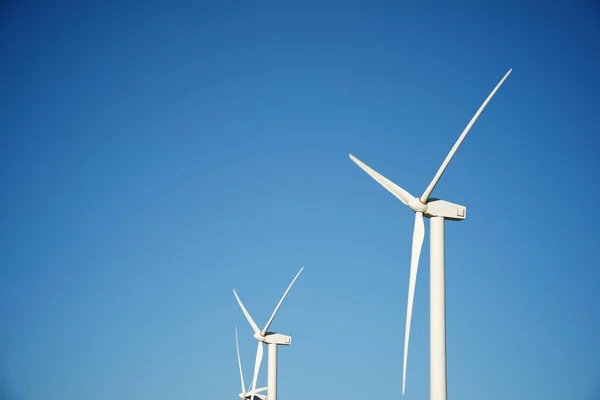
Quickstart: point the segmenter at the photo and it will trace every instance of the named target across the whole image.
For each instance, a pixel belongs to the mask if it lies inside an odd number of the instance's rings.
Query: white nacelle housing
[[[264,343],[270,344],[285,345],[291,345],[291,337],[286,335],[275,333],[271,334],[267,334],[264,340]]]
[[[427,204],[427,208],[425,214],[423,214],[427,217],[432,217],[436,216],[443,217],[450,220],[464,220],[466,217],[466,207],[452,203],[443,200],[435,199],[431,199]]]

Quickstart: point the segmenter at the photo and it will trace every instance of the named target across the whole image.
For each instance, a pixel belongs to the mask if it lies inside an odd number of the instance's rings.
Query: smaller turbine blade
[[[250,324],[252,328],[255,333],[259,333],[260,331],[258,327],[251,317],[250,315],[244,306],[234,288],[233,292],[246,318]]]
[[[251,391],[251,390],[254,380],[252,380],[249,385],[247,390],[244,391],[244,395],[246,395],[250,393]]]
[[[492,91],[472,118],[456,142],[443,162],[433,179],[420,198],[422,203],[426,203],[442,175],[462,142],[477,119],[496,92],[504,82],[512,71],[512,69],[510,69]]]
[[[415,198],[411,194],[377,172],[351,154],[349,154],[350,159],[354,162],[370,176],[400,200],[403,204],[408,205],[409,201]]]
[[[256,392],[256,384],[260,367],[262,361],[263,353],[263,343],[259,341],[258,344],[256,357],[255,361],[255,365],[252,386],[251,395],[250,399],[255,400],[254,394],[255,396]]]
[[[413,303],[416,284],[417,274],[420,254],[424,238],[424,229],[423,212],[416,212],[415,215],[411,260],[407,309],[404,349],[403,371],[402,394],[404,395],[405,390],[408,347],[412,314]]]
[[[293,285],[294,283],[301,273],[303,271],[304,267],[302,267],[290,284],[280,300],[270,318],[261,333],[261,336],[265,336],[272,322],[287,294]]]
[[[239,368],[241,381],[242,392],[243,394],[246,390],[243,375],[241,360],[240,356],[238,339],[237,326],[235,329],[236,343],[236,345],[238,361]]]
[[[266,391],[267,389],[267,387],[264,387],[256,389],[256,391],[254,392],[259,393]]]

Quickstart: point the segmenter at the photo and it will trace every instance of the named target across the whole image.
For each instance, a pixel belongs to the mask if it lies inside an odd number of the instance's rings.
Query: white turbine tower
[[[424,238],[424,216],[430,219],[430,400],[446,400],[446,348],[445,307],[445,268],[444,223],[445,219],[457,221],[464,220],[466,216],[466,207],[430,197],[439,180],[462,142],[478,117],[496,92],[512,71],[511,68],[500,81],[480,107],[460,136],[452,148],[431,182],[420,198],[412,195],[363,163],[351,154],[350,158],[369,175],[415,212],[415,219],[412,246],[406,321],[404,349],[402,394],[405,392],[406,374],[408,346],[413,303],[419,258]]]
[[[257,400],[253,399],[251,391],[252,383],[246,390],[245,386],[240,355],[239,348],[237,329],[237,327],[235,328],[236,342],[237,356],[241,382],[241,392],[238,397],[242,400]],[[260,400],[267,400],[267,395],[257,394],[267,390],[267,386],[262,388],[256,389],[254,396]]]
[[[248,312],[234,289],[233,292],[246,318],[250,324],[254,332],[254,337],[258,342],[252,387],[251,396],[256,392],[256,384],[259,370],[263,355],[263,343],[268,344],[268,371],[267,386],[268,400],[276,400],[277,392],[277,346],[282,345],[291,345],[291,337],[286,335],[270,332],[268,330],[272,322],[287,294],[305,267],[302,267],[290,284],[280,300],[267,323],[261,331],[256,324]]]

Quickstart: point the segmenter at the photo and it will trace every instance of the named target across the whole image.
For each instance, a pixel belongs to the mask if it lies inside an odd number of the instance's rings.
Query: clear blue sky
[[[235,287],[258,323],[262,326],[299,267],[306,266],[271,329],[294,336],[292,345],[279,351],[279,395],[281,400],[380,399],[401,399],[402,350],[413,214],[350,161],[349,151],[414,194],[420,194],[479,105],[509,68],[515,69],[475,125],[433,195],[468,206],[466,222],[446,224],[448,393],[453,399],[596,399],[600,397],[600,279],[596,219],[599,190],[600,9],[595,2],[515,2],[492,6],[469,3],[265,1],[165,2],[5,2],[0,10],[0,222],[0,397],[17,400],[186,399],[235,399],[240,390],[233,327],[239,325],[242,355],[249,382],[256,343],[231,291]],[[417,284],[406,400],[429,398],[429,250],[427,234]],[[266,383],[266,361],[261,372],[261,383]]]

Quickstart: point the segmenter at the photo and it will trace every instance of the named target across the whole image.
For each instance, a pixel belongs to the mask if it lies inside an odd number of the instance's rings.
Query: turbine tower
[[[291,344],[291,337],[286,335],[267,331],[269,328],[282,303],[296,280],[305,267],[302,267],[290,284],[277,305],[270,318],[262,330],[260,330],[244,306],[234,288],[233,292],[241,309],[252,328],[254,332],[254,337],[258,342],[251,394],[252,397],[256,392],[256,383],[261,362],[263,355],[263,343],[268,345],[268,373],[267,384],[268,400],[276,400],[277,392],[277,346],[283,345],[286,346]]]
[[[419,259],[424,237],[424,224],[423,217],[430,218],[430,400],[446,400],[447,387],[446,382],[445,274],[444,220],[460,221],[466,219],[466,207],[430,197],[439,180],[465,137],[485,107],[512,71],[511,68],[500,81],[485,100],[455,143],[431,182],[424,192],[420,197],[415,197],[362,162],[351,154],[349,156],[359,167],[411,209],[415,214],[409,281],[404,350],[402,394],[405,390],[408,347],[413,303]]]
[[[237,330],[237,326],[235,329],[236,343],[237,354],[241,383],[241,391],[239,395],[238,395],[241,400],[257,400],[255,399],[263,400],[267,400],[267,395],[257,394],[267,390],[267,387],[260,388],[255,390],[254,398],[252,397],[252,393],[250,390],[252,384],[245,390],[245,386],[240,355]]]

